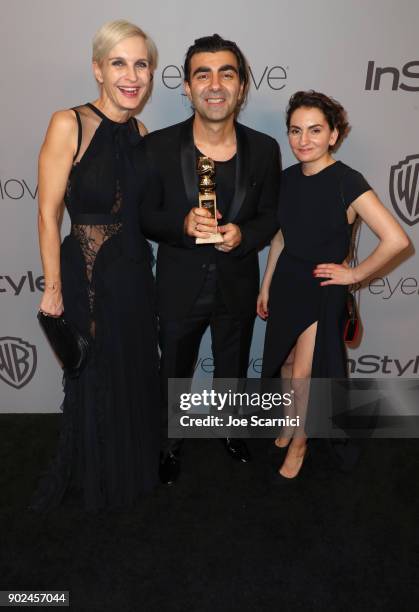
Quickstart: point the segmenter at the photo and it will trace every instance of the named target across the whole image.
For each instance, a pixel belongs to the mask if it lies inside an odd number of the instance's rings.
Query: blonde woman
[[[39,157],[39,238],[46,286],[39,309],[48,316],[59,316],[64,312],[66,318],[90,339],[92,349],[87,365],[78,378],[65,377],[65,397],[63,405],[63,423],[57,455],[39,486],[31,505],[34,510],[46,510],[58,505],[69,490],[82,498],[85,509],[93,511],[131,506],[156,483],[158,464],[158,359],[154,305],[154,290],[149,247],[139,229],[138,210],[141,200],[141,138],[146,132],[145,127],[134,118],[150,95],[158,55],[153,41],[137,26],[125,21],[113,21],[100,28],[93,40],[93,72],[99,88],[99,97],[93,102],[55,113],[52,117]],[[61,245],[59,227],[63,200],[71,220],[71,231]]]

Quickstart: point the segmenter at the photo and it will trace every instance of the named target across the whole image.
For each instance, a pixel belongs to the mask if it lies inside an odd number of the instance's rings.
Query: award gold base
[[[218,233],[214,234],[210,234],[210,236],[206,238],[196,238],[196,244],[208,244],[223,243],[224,241],[222,235]]]
[[[199,194],[199,207],[204,208],[210,211],[212,218],[216,218],[216,197],[215,193],[207,194]],[[205,244],[222,243],[223,241],[223,237],[221,233],[216,232],[211,234],[206,238],[196,238],[196,244]]]

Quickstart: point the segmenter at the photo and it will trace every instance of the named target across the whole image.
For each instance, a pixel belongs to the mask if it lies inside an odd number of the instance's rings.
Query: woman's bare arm
[[[328,263],[319,264],[314,271],[315,277],[330,277],[330,280],[324,281],[320,285],[340,284],[345,286],[361,282],[382,268],[399,253],[408,247],[410,242],[408,237],[400,225],[372,190],[368,190],[356,199],[350,206],[379,238],[379,243],[370,255],[354,268],[343,265]]]
[[[268,315],[268,310],[269,292],[273,274],[280,254],[283,248],[283,238],[281,230],[279,230],[272,239],[268,257],[267,264],[257,302],[257,308],[256,306],[257,313],[262,319],[266,319]]]
[[[58,111],[52,116],[39,157],[38,199],[39,203],[38,222],[40,249],[45,281],[45,289],[39,308],[46,313],[55,316],[59,316],[63,310],[61,287],[60,262],[60,225],[63,209],[63,200],[68,179],[77,145],[77,122],[73,111]]]

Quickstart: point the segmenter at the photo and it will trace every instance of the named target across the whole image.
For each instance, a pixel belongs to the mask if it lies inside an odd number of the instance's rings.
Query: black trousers
[[[162,436],[161,446],[163,455],[180,449],[183,439],[168,439],[168,378],[192,378],[199,351],[200,344],[204,333],[209,325],[211,331],[212,351],[214,362],[214,378],[246,378],[255,316],[250,314],[247,318],[240,319],[231,314],[226,307],[217,280],[216,264],[209,264],[205,281],[197,299],[187,317],[175,320],[159,319],[159,341],[161,352],[160,371],[162,404],[161,408]]]

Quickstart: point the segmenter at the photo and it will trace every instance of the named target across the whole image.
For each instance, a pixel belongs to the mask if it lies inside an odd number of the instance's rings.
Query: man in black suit
[[[215,378],[246,378],[259,284],[258,251],[268,243],[277,230],[276,212],[279,187],[280,164],[279,147],[273,138],[237,123],[236,118],[246,99],[249,85],[249,70],[246,60],[237,45],[215,34],[195,41],[186,54],[184,70],[185,91],[194,108],[194,115],[187,121],[147,135],[145,142],[150,183],[146,199],[141,208],[142,227],[145,234],[159,243],[156,278],[160,330],[161,372],[164,420],[167,425],[167,378],[192,378],[202,336],[207,327],[211,330]],[[216,192],[218,212],[218,230],[224,238],[221,244],[196,244],[196,238],[206,238],[214,230],[216,223],[207,210],[198,207],[197,158],[202,155],[215,161]],[[170,484],[176,481],[180,470],[179,455],[181,440],[168,438],[165,426],[160,471],[161,481]],[[243,440],[228,438],[223,441],[229,454],[244,463],[251,457]]]

